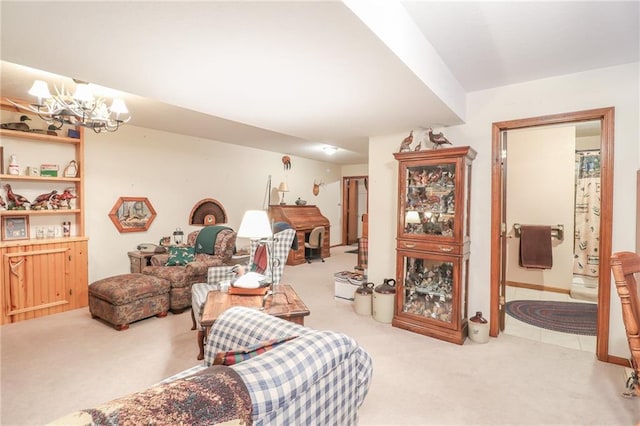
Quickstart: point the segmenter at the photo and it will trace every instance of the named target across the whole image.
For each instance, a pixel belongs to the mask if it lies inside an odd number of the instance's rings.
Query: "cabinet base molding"
[[[460,345],[462,345],[466,339],[468,332],[468,324],[465,322],[461,329],[455,330],[430,326],[429,328],[422,325],[397,316],[392,320],[392,326],[427,336],[435,338]]]

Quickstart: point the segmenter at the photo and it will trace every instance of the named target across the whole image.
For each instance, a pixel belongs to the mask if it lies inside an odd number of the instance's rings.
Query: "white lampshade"
[[[272,236],[271,225],[266,211],[262,210],[247,210],[244,214],[240,227],[237,233],[237,237],[245,238],[258,239]]]
[[[122,99],[118,98],[114,98],[111,105],[110,110],[112,113],[121,114],[127,114],[128,110],[125,103]]]
[[[288,184],[285,182],[281,182],[278,187],[278,191],[281,192],[289,192]]]
[[[46,99],[51,98],[51,94],[48,87],[47,83],[41,80],[35,80],[31,88],[28,92],[31,95],[36,97],[40,99]]]
[[[79,84],[78,85],[75,92],[73,96],[74,99],[81,102],[90,102],[94,100],[94,97],[88,85],[89,84]]]
[[[407,211],[406,213],[406,217],[405,219],[407,224],[416,224],[421,223],[419,215],[420,214],[416,211]]]

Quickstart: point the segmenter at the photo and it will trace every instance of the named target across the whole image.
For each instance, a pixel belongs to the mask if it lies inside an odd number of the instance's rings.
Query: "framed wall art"
[[[148,230],[156,216],[156,212],[148,199],[141,197],[120,197],[114,205],[109,214],[110,218],[120,233],[129,232],[143,232]]]
[[[30,238],[29,233],[29,219],[27,215],[23,216],[6,216],[2,218],[2,240],[22,240]]]

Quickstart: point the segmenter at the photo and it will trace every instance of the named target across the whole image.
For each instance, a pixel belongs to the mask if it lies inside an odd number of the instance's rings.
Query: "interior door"
[[[501,136],[500,161],[500,193],[502,210],[500,215],[501,219],[500,228],[500,256],[499,295],[498,308],[499,306],[499,328],[501,332],[504,331],[506,322],[506,311],[505,307],[506,301],[506,278],[507,246],[507,231],[505,219],[506,217],[506,196],[507,182],[505,178],[507,174],[507,164],[506,160],[507,146],[507,132],[502,131]]]
[[[601,174],[600,208],[600,225],[598,250],[600,257],[598,284],[598,308],[596,351],[597,359],[603,361],[608,359],[610,295],[610,265],[612,234],[614,123],[615,111],[613,107],[498,122],[492,124],[492,189],[491,234],[491,286],[490,335],[496,337],[500,332],[500,320],[502,312],[500,303],[502,284],[502,264],[503,234],[507,231],[503,219],[504,215],[503,172],[502,166],[503,150],[502,135],[505,131],[551,125],[585,123],[594,121],[599,130]]]

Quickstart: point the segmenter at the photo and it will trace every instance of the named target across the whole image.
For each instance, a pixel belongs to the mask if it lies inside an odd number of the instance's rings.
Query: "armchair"
[[[186,246],[194,248],[195,252],[193,260],[184,265],[166,266],[170,255],[166,254],[155,255],[151,259],[151,266],[147,266],[141,270],[143,274],[151,275],[168,280],[170,284],[170,310],[174,313],[181,313],[191,305],[191,288],[192,284],[206,281],[208,267],[230,265],[235,247],[236,237],[236,232],[229,228],[220,226],[210,226],[188,234]],[[215,237],[213,246],[206,247],[202,246],[202,241],[199,242],[200,247],[195,248],[200,232],[205,232]],[[211,251],[213,254],[206,253]]]
[[[191,289],[192,302],[191,300],[192,311],[193,329],[197,330],[197,339],[199,350],[198,360],[203,359],[204,351],[204,329],[200,324],[203,308],[209,291],[218,290],[220,281],[229,280],[233,277],[234,273],[233,269],[235,265],[225,265],[227,266],[211,267],[208,269],[207,282],[194,284]],[[263,275],[273,279],[274,284],[280,283],[289,252],[297,232],[293,229],[286,229],[273,235],[273,245],[269,254],[272,257],[267,260],[267,268]],[[259,245],[263,243],[258,240],[251,240],[250,245],[250,257],[247,266],[254,264],[254,255]]]

